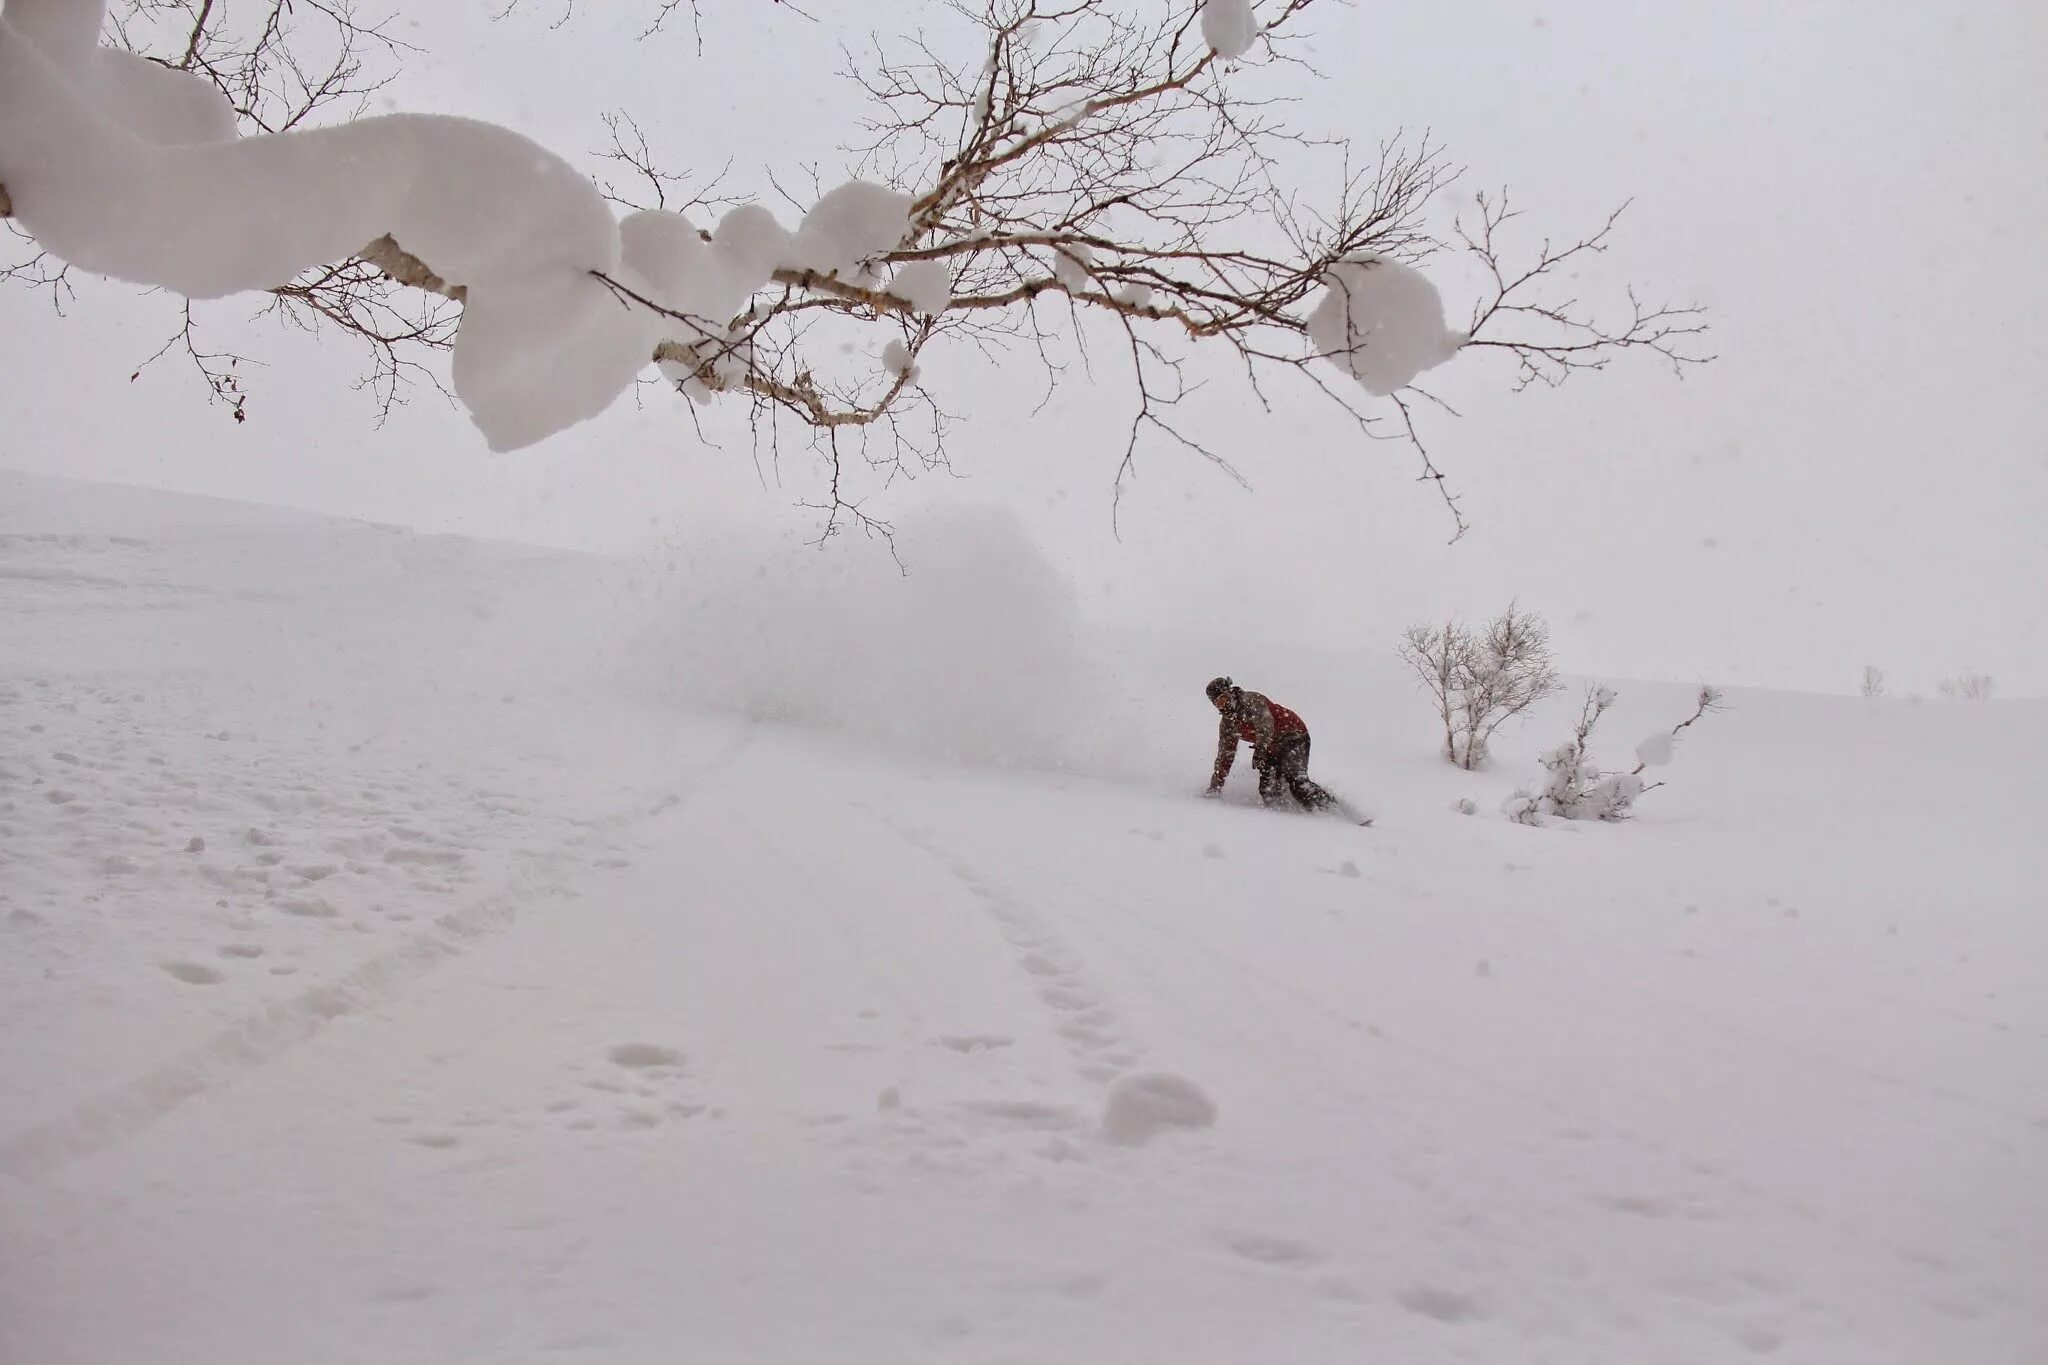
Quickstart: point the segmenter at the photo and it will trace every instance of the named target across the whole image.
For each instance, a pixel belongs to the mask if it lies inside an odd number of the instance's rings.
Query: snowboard
[[[1332,805],[1319,810],[1306,810],[1290,800],[1285,805],[1274,807],[1263,806],[1257,800],[1233,796],[1214,796],[1204,792],[1204,798],[1255,809],[1276,811],[1285,814],[1303,814],[1319,818],[1341,819],[1362,828],[1371,828],[1374,824],[1374,817],[1361,813],[1348,802],[1331,792]]]

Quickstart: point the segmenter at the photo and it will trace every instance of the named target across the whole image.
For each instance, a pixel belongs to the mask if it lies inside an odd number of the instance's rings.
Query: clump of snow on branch
[[[750,204],[733,208],[723,216],[713,234],[714,245],[728,252],[735,265],[764,278],[778,265],[795,257],[795,248],[789,233],[768,209]]]
[[[750,206],[732,210],[720,221],[709,243],[683,214],[649,209],[628,215],[619,225],[622,262],[643,279],[655,305],[695,318],[722,321],[735,315],[793,249],[789,234],[764,210]]]
[[[915,382],[918,377],[918,372],[910,352],[901,340],[891,340],[884,348],[882,355],[882,366],[892,375],[904,377],[905,382]]]
[[[952,281],[949,268],[942,260],[914,261],[901,267],[895,272],[889,287],[890,294],[910,304],[915,311],[926,316],[936,316],[945,312],[952,302]]]
[[[1062,288],[1070,292],[1078,291],[1086,287],[1089,281],[1089,272],[1094,264],[1093,254],[1084,243],[1062,244],[1055,252],[1052,264],[1052,273],[1055,280]]]
[[[789,266],[852,278],[863,264],[898,245],[909,232],[910,196],[876,184],[854,180],[828,191],[805,215],[794,237]]]
[[[1316,353],[1344,370],[1373,395],[1388,396],[1412,383],[1420,374],[1450,359],[1468,338],[1445,327],[1441,295],[1423,274],[1397,262],[1369,253],[1338,263],[1324,277],[1326,292],[1306,322]]]
[[[1227,60],[1239,59],[1251,50],[1258,33],[1258,26],[1253,13],[1252,0],[1204,0],[1201,13],[1203,39],[1217,55]]]

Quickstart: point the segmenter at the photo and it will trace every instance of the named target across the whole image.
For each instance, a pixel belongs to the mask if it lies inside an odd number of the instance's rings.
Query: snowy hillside
[[[1704,1362],[2019,1365],[2048,1359],[2048,936],[2036,823],[2048,708],[1742,694],[1695,730],[1634,823],[1522,828],[1496,812],[1537,751],[1562,739],[1570,698],[1511,735],[1497,772],[1467,776],[1433,758],[1425,706],[1390,659],[1097,633],[1007,520],[967,515],[905,535],[906,579],[876,553],[786,556],[715,544],[632,565],[130,490],[0,477],[0,1362],[186,1362]],[[1223,670],[1296,706],[1315,728],[1315,771],[1379,815],[1371,830],[1197,801],[1214,733],[1200,685]],[[1623,702],[1603,728],[1611,761],[1685,711],[1686,689],[1613,681]]]

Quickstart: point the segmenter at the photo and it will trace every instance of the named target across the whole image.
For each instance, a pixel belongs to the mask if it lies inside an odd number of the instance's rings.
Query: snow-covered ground
[[[1497,773],[1462,775],[1434,760],[1424,704],[1387,658],[1096,634],[1001,517],[968,517],[908,540],[910,579],[869,555],[747,558],[730,546],[628,565],[171,496],[1,475],[0,502],[0,1362],[890,1361],[1807,1362],[2016,1365],[2048,1359],[2048,934],[2036,824],[2048,707],[1744,694],[1696,728],[1632,824],[1518,827],[1496,806],[1564,727],[1569,698],[1514,734]],[[1316,727],[1316,769],[1380,817],[1371,830],[1197,801],[1214,729],[1200,684],[1222,670],[1297,707]],[[1611,760],[1686,711],[1686,689],[1629,684],[1603,731]]]

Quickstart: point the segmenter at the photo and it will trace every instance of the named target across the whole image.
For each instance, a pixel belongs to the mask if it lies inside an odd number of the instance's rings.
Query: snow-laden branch
[[[690,397],[746,393],[759,421],[783,413],[827,438],[837,485],[838,431],[876,427],[930,462],[943,461],[946,420],[921,385],[920,352],[944,337],[992,350],[1022,340],[1047,358],[1048,301],[1107,318],[1121,333],[1138,402],[1117,479],[1149,435],[1228,464],[1171,416],[1185,393],[1182,347],[1228,344],[1263,406],[1265,374],[1301,373],[1376,436],[1376,420],[1321,377],[1335,373],[1391,403],[1431,482],[1443,481],[1415,431],[1413,381],[1471,345],[1509,349],[1530,377],[1599,366],[1612,351],[1645,346],[1677,361],[1698,320],[1690,310],[1638,311],[1633,326],[1605,327],[1532,293],[1562,261],[1601,249],[1608,231],[1513,271],[1493,243],[1506,211],[1487,213],[1470,246],[1499,285],[1462,333],[1446,326],[1442,297],[1420,268],[1441,247],[1421,225],[1430,198],[1454,178],[1433,144],[1387,143],[1370,171],[1344,174],[1336,201],[1310,212],[1276,179],[1282,151],[1318,146],[1276,121],[1277,103],[1233,96],[1226,76],[1244,62],[1292,62],[1293,27],[1314,0],[994,0],[951,7],[982,33],[979,63],[958,66],[920,39],[851,73],[873,101],[858,178],[814,194],[792,230],[761,205],[741,203],[701,226],[717,177],[679,206],[684,175],[662,168],[632,120],[613,115],[611,159],[652,192],[653,206],[617,216],[622,197],[521,135],[474,119],[395,114],[312,128],[307,115],[372,83],[350,45],[362,33],[395,51],[382,26],[357,30],[345,4],[331,11],[344,41],[328,64],[291,58],[282,26],[231,39],[204,0],[128,7],[104,48],[99,0],[6,0],[0,15],[0,204],[38,253],[15,277],[59,287],[69,265],[202,299],[262,290],[299,321],[336,325],[369,341],[394,384],[413,346],[452,346],[451,384],[494,449],[526,445],[605,410],[651,363]],[[809,332],[818,319],[883,331],[871,347],[821,347]],[[167,28],[168,56],[130,53],[140,12]],[[416,315],[389,302],[392,286],[420,290],[435,305]],[[294,74],[282,99],[256,75],[278,61]],[[865,357],[866,373],[831,375],[840,352]],[[922,410],[931,429],[921,438],[902,419]]]
[[[203,299],[282,286],[309,268],[350,259],[387,234],[468,292],[452,365],[454,386],[494,448],[522,445],[603,410],[648,361],[654,340],[590,276],[620,268],[618,225],[590,180],[528,139],[492,124],[441,116],[390,115],[336,127],[237,137],[230,105],[211,83],[93,43],[101,15],[92,0],[10,0],[0,21],[0,173],[17,219],[44,249],[81,268]]]

